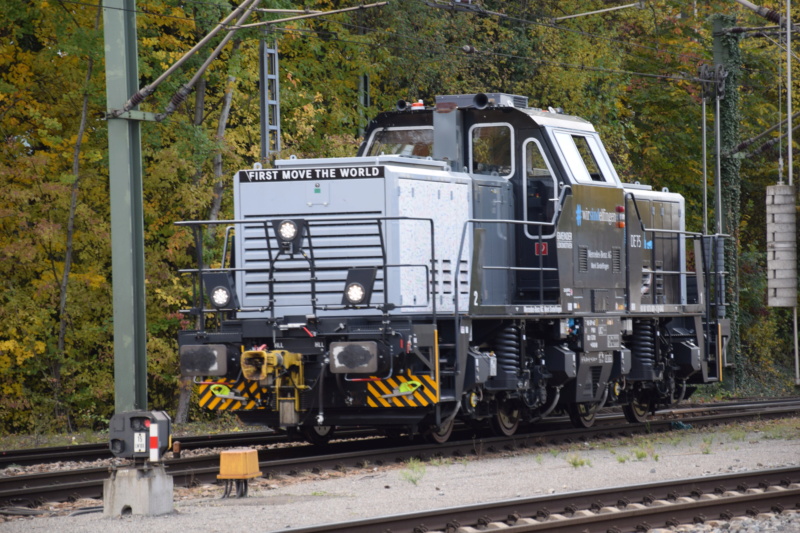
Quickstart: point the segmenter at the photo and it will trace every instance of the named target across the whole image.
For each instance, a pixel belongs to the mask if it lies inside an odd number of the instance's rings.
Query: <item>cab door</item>
[[[559,183],[552,164],[542,143],[535,136],[524,140],[521,146],[521,163],[519,195],[521,220],[525,223],[516,230],[517,241],[518,265],[523,269],[518,271],[518,295],[523,302],[550,303],[557,301],[559,294],[559,289],[555,243],[555,225],[559,208]]]
[[[624,191],[596,132],[575,131],[555,129],[550,132],[567,177],[570,181],[571,195],[570,212],[564,214],[573,221],[569,229],[573,253],[574,297],[576,310],[601,313],[625,310],[625,242],[626,236]]]

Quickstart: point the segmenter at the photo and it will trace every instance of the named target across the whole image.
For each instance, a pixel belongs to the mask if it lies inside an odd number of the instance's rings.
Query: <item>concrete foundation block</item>
[[[173,504],[173,478],[167,474],[164,465],[122,468],[111,472],[110,478],[104,481],[104,516],[109,517],[117,517],[130,514],[136,515],[157,516],[172,513],[174,509]]]

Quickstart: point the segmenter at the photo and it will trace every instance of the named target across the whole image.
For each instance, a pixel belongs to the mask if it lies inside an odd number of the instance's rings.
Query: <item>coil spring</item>
[[[655,326],[653,322],[648,320],[640,320],[634,322],[633,328],[632,339],[630,346],[634,358],[645,359],[655,361],[656,354],[655,351]]]
[[[521,346],[518,328],[513,325],[509,325],[496,336],[495,343],[495,354],[497,358],[498,371],[504,371],[514,373],[520,372],[520,360]]]

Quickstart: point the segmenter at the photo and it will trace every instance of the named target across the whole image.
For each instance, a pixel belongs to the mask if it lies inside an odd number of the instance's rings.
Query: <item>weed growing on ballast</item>
[[[406,468],[400,473],[402,479],[411,483],[416,486],[425,474],[426,470],[425,465],[417,458],[410,458],[406,463]]]
[[[566,461],[574,468],[578,468],[584,466],[591,466],[591,461],[587,459],[581,457],[576,454],[571,454],[567,456]]]

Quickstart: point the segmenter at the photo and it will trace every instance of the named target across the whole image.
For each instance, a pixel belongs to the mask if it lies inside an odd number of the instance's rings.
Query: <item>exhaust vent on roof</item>
[[[480,93],[476,94],[456,95],[436,95],[436,104],[445,103],[453,103],[461,108],[476,107],[480,108],[487,107],[505,107],[528,108],[528,97],[501,93]]]

